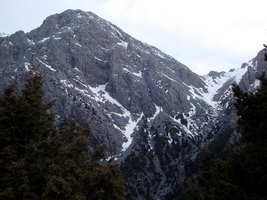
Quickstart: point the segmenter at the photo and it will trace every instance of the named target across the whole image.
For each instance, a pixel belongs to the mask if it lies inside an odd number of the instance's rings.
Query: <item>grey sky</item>
[[[216,0],[110,0],[0,0],[0,32],[11,34],[19,30],[27,32],[41,25],[42,21],[51,14],[60,13],[68,9],[80,9],[86,11],[91,11],[118,26],[134,37],[142,41],[157,47],[186,65],[193,71],[201,75],[206,74],[211,70],[222,71],[227,71],[231,68],[235,68],[240,67],[242,63],[251,59],[256,55],[259,50],[263,48],[262,44],[267,42],[267,14],[266,10],[267,4],[266,0],[226,0],[222,1]]]

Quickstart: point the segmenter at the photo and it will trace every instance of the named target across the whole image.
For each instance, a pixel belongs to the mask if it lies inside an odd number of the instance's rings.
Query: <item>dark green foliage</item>
[[[88,125],[79,126],[72,120],[65,120],[58,129],[54,127],[54,113],[50,112],[53,102],[45,103],[44,99],[44,92],[42,88],[43,82],[43,77],[36,71],[31,71],[22,90],[18,91],[16,82],[12,82],[8,87],[4,89],[2,96],[0,96],[0,199],[68,199],[73,200],[90,199],[124,199],[124,191],[122,179],[118,164],[112,159],[104,163],[101,162],[105,154],[105,147],[102,146],[93,151],[89,149],[88,136],[89,130]]]
[[[229,149],[226,148],[226,145],[229,140],[230,137],[233,132],[233,129],[231,128],[230,128],[224,132],[225,133],[219,135],[215,140],[208,145],[208,149],[212,152],[212,156],[215,157],[217,157],[223,159],[227,158],[228,155],[229,157]]]
[[[242,199],[240,195],[238,190],[236,189],[234,184],[232,184],[231,179],[229,175],[229,167],[228,163],[219,159],[212,159],[210,151],[205,148],[200,157],[200,167],[201,173],[196,179],[197,185],[192,184],[187,190],[186,193],[187,199],[215,200],[218,199],[222,200],[231,199]]]
[[[267,117],[267,80],[263,75],[259,79],[261,82],[261,86],[255,94],[243,92],[238,85],[233,85],[233,90],[236,101],[235,105],[239,118],[237,122],[237,130],[241,135],[241,140],[244,145],[232,149],[232,153],[224,161],[219,159],[213,159],[210,154],[209,151],[205,150],[201,158],[201,171],[194,181],[183,193],[183,199],[199,199],[203,200],[228,199],[245,199],[262,200],[267,199]]]
[[[245,145],[236,154],[234,158],[229,161],[236,175],[232,177],[236,183],[240,186],[245,193],[248,198],[261,199],[267,199],[267,79],[263,77],[266,75],[262,74],[259,78],[261,85],[255,94],[242,92],[238,86],[233,87],[234,94],[236,98],[236,105],[237,112],[240,117],[237,123],[237,129],[242,135],[241,139]]]
[[[267,122],[266,124],[267,116],[267,81],[264,77],[264,74],[259,78],[261,82],[261,87],[256,94],[249,93],[245,93],[237,86],[233,86],[233,90],[236,100],[235,106],[237,110],[237,114],[242,117],[238,120],[237,129],[242,135],[243,142],[250,144],[259,144],[264,145],[267,141],[267,132],[266,134],[267,126]]]
[[[42,76],[36,72],[30,72],[24,87],[21,91],[17,91],[15,82],[11,83],[9,87],[5,88],[4,93],[0,99],[0,149],[1,159],[0,163],[1,173],[1,190],[0,195],[6,198],[23,199],[27,198],[40,192],[42,186],[44,182],[44,178],[42,174],[44,167],[45,158],[48,156],[46,150],[48,147],[48,137],[55,131],[52,125],[54,115],[48,111],[51,107],[53,103],[44,103],[43,99]]]

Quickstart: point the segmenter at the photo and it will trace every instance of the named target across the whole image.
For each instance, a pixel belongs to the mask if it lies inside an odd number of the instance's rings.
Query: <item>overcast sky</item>
[[[164,52],[170,55],[187,66],[193,71],[201,75],[207,74],[210,70],[221,71],[227,71],[232,68],[236,68],[240,67],[242,63],[248,61],[256,56],[257,52],[263,48],[262,44],[267,42],[267,0],[149,0],[0,0],[0,32],[11,34],[19,30],[27,32],[40,26],[44,19],[50,15],[63,12],[68,9],[80,9],[86,11],[91,11],[121,28],[123,30],[137,39],[157,47]]]

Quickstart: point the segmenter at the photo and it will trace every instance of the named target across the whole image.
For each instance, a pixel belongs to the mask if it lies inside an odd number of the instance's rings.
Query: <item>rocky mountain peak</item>
[[[60,14],[57,14],[50,16],[44,20],[43,24],[38,28],[36,30],[32,31],[30,35],[37,41],[44,38],[53,37],[57,37],[60,35],[69,34],[76,37],[82,36],[79,34],[88,34],[93,40],[94,38],[110,40],[112,36],[114,40],[117,36],[120,40],[124,40],[127,35],[121,30],[117,27],[109,22],[108,22],[91,12],[86,12],[79,10],[68,10]],[[109,35],[110,31],[113,35]]]

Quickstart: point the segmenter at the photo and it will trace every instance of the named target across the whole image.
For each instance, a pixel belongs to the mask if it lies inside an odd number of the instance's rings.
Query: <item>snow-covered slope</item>
[[[263,60],[262,50],[257,57],[243,64],[240,68],[232,69],[227,72],[216,72],[212,71],[207,75],[203,76],[203,80],[205,81],[208,92],[202,95],[206,102],[213,106],[215,110],[226,110],[229,105],[229,98],[231,98],[232,93],[231,86],[234,84],[238,84],[244,90],[251,91],[253,92],[259,85],[259,81],[257,78],[264,70],[258,69],[258,64],[259,60],[257,59]],[[260,66],[264,66],[264,64]]]
[[[231,87],[230,86],[235,83],[235,84],[239,84],[242,79],[242,78],[247,71],[248,67],[249,66],[243,66],[245,67],[230,70],[229,72],[222,72],[218,73],[214,72],[211,72],[207,75],[203,76],[203,80],[205,81],[207,90],[209,92],[202,94],[204,100],[216,110],[219,111],[223,109],[220,99],[221,101],[227,97],[221,95],[230,95],[231,91]],[[219,98],[217,97],[220,96]]]

